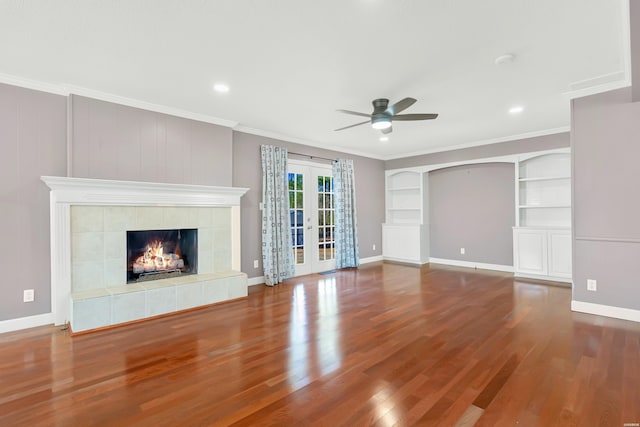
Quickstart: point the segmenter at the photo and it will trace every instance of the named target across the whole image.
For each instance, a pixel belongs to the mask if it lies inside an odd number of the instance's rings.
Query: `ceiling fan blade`
[[[392,126],[390,126],[387,128],[381,129],[381,131],[383,134],[387,134],[391,133],[393,129],[392,130]]]
[[[371,117],[371,115],[369,114],[352,111],[348,110],[338,109],[336,111],[348,114],[360,116],[365,117]]]
[[[419,114],[411,114],[395,115],[390,118],[394,121],[401,121],[422,120],[427,120],[434,119],[438,117],[438,114],[421,114],[417,113]]]
[[[413,98],[408,97],[401,100],[389,107],[385,110],[385,113],[392,115],[394,115],[408,108],[416,102],[417,100]]]
[[[344,127],[336,129],[333,131],[338,131],[343,130],[357,126],[368,123],[370,123],[370,120],[365,121],[360,123],[358,123]]]

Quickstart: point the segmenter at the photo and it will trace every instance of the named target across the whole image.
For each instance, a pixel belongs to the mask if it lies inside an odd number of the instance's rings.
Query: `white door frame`
[[[318,205],[318,201],[317,180],[318,176],[332,176],[332,166],[326,164],[300,160],[288,160],[288,172],[302,173],[304,177],[303,198],[304,222],[303,238],[304,240],[304,264],[296,264],[296,276],[331,270],[335,268],[335,256],[331,259],[324,261],[319,260]]]

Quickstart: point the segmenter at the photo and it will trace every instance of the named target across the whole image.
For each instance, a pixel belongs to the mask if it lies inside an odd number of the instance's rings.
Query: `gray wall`
[[[513,249],[512,228],[515,224],[515,192],[514,188],[515,170],[513,163],[486,163],[453,167],[429,172],[430,256],[438,258],[485,263],[509,266],[513,266]],[[460,254],[460,248],[465,248],[465,255]]]
[[[0,258],[0,269],[3,273],[0,289],[0,321],[50,312],[50,266],[49,193],[47,186],[39,180],[41,175],[64,175],[66,170],[66,97],[0,84],[0,197],[0,241],[3,249]],[[23,302],[24,289],[35,289],[35,301],[28,303]]]
[[[637,164],[640,153],[640,103],[631,103],[632,95],[631,87],[574,100],[572,104],[572,123],[574,258],[574,300],[640,310],[640,169]],[[597,279],[598,288],[597,292],[586,291],[586,279]]]
[[[251,277],[262,276],[262,270],[253,268],[252,260],[261,258],[260,212],[258,206],[262,184],[259,145],[267,143],[288,147],[292,151],[333,158],[338,157],[351,158],[355,161],[361,258],[381,255],[381,225],[384,215],[384,162],[232,131],[228,128],[78,96],[71,96],[71,161],[72,177],[247,187],[251,189],[242,200],[242,269]],[[2,225],[0,238],[5,249],[0,261],[0,268],[6,273],[0,291],[0,321],[42,314],[50,312],[50,260],[49,189],[39,180],[42,175],[66,176],[67,170],[67,97],[0,84],[0,212]],[[24,289],[35,289],[35,303],[22,303]]]
[[[386,161],[385,166],[386,170],[427,165],[438,164],[509,155],[530,152],[547,150],[566,147],[570,147],[570,139],[569,132],[555,134],[522,139],[505,142],[441,152],[397,159]]]
[[[206,185],[231,186],[232,179],[231,144],[233,131],[229,128],[78,96],[72,96],[73,124],[72,175],[76,177]]]
[[[384,163],[381,161],[268,138],[241,132],[233,132],[233,186],[251,188],[242,198],[242,271],[253,277],[262,276],[261,233],[261,214],[258,207],[261,200],[262,182],[260,152],[260,144],[268,144],[286,147],[289,151],[328,158],[340,157],[354,160],[358,217],[358,231],[361,258],[381,255],[381,225],[384,220]],[[260,265],[258,269],[253,268],[253,260],[259,260]],[[289,156],[293,159],[310,160],[306,157]],[[371,249],[374,243],[377,250]]]

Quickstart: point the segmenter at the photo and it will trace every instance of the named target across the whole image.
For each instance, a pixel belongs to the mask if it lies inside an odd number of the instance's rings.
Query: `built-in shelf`
[[[428,261],[428,211],[427,206],[428,174],[418,169],[404,169],[386,172],[385,192],[386,212],[386,221],[383,225],[383,255],[385,259],[422,264]]]
[[[518,208],[523,209],[534,209],[560,208],[571,208],[571,206],[569,205],[519,205]]]
[[[523,178],[519,178],[519,181],[522,182],[543,181],[552,180],[558,180],[571,179],[571,177],[569,176],[550,176],[546,177],[541,177]]]
[[[518,160],[516,167],[516,225],[513,230],[514,268],[516,276],[537,278],[571,282],[571,164],[569,150],[564,150],[540,155],[526,156]]]

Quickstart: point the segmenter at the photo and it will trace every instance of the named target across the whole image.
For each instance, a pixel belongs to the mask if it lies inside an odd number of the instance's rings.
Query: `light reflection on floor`
[[[314,376],[321,375],[327,375],[340,367],[342,362],[340,336],[338,327],[340,319],[336,288],[336,281],[333,277],[318,281],[317,288],[317,311],[312,307],[307,307],[308,301],[305,288],[301,283],[293,288],[292,304],[290,315],[288,366],[290,374],[288,380],[292,388],[297,389],[303,387],[311,382]],[[313,322],[313,317],[316,317],[315,324],[309,322]]]
[[[319,356],[319,362],[322,375],[325,375],[337,369],[341,366],[341,348],[339,326],[338,328],[340,318],[338,308],[335,276],[318,282],[318,307],[319,311],[318,324],[318,342],[320,347]]]
[[[292,305],[290,313],[289,342],[289,358],[288,362],[289,382],[294,389],[300,388],[309,383],[308,349],[309,341],[307,336],[308,332],[307,327],[307,313],[305,289],[303,284],[296,284],[293,290]]]

